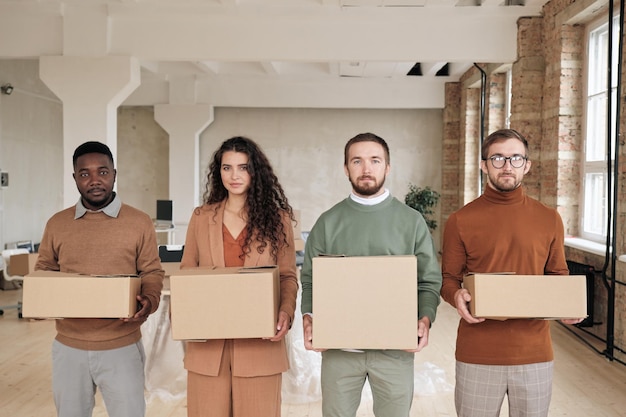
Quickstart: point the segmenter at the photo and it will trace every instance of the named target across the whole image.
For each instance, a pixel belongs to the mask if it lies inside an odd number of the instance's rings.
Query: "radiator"
[[[579,327],[590,327],[594,325],[594,292],[595,274],[595,270],[593,266],[583,264],[568,260],[567,263],[570,275],[586,275],[587,303],[587,318],[577,325]]]

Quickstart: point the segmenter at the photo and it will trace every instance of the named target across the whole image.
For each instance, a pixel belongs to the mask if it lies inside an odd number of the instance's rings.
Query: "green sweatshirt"
[[[390,195],[379,204],[369,206],[360,204],[348,198],[340,202],[320,216],[308,236],[305,249],[305,256],[301,274],[302,288],[301,313],[312,313],[312,259],[320,254],[327,254],[353,256],[405,255],[413,255],[417,256],[418,273],[418,311],[419,318],[426,316],[434,322],[440,298],[439,292],[441,287],[442,279],[440,268],[429,230],[421,214]]]

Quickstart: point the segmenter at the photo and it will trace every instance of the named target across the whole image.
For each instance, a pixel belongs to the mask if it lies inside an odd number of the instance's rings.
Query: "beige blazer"
[[[188,226],[183,257],[181,263],[181,269],[200,266],[224,266],[224,249],[222,231],[223,224],[224,202],[211,205],[204,205],[194,210]],[[279,343],[261,339],[234,339],[233,346],[232,371],[234,376],[246,377],[277,374],[286,371],[289,367],[284,337]],[[278,265],[280,273],[280,310],[286,312],[293,321],[298,286],[295,261],[295,250],[293,242],[293,226],[287,214],[284,214],[283,221],[289,247],[283,248],[277,259],[272,258],[268,249],[259,255],[256,245],[252,244],[251,252],[244,260],[244,266]],[[188,371],[210,376],[217,376],[224,347],[224,340],[209,340],[205,342],[187,342],[184,363]]]

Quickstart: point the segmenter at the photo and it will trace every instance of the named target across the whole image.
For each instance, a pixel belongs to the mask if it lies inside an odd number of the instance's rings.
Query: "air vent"
[[[418,62],[414,65],[406,75],[409,76],[424,76],[424,69],[422,68],[422,64]],[[437,71],[434,75],[437,76],[450,76],[450,67],[449,63],[444,63]],[[434,71],[432,68],[432,65],[427,64],[425,68],[427,75],[432,76]]]
[[[442,68],[437,71],[435,75],[438,76],[449,76],[449,63],[446,63]]]
[[[421,64],[420,63],[416,63],[407,74],[407,76],[422,76]]]

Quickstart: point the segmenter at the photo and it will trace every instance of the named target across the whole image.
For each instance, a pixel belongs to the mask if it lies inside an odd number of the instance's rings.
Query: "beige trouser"
[[[280,417],[281,411],[281,390],[282,374],[252,377],[234,377],[231,372],[232,340],[226,340],[223,352],[218,376],[208,376],[188,371],[187,397],[188,417]]]

